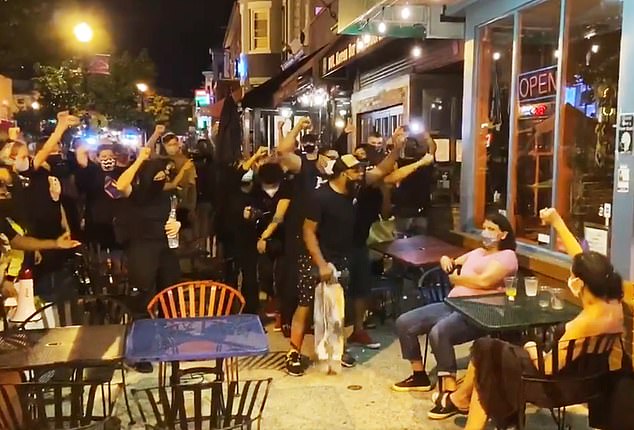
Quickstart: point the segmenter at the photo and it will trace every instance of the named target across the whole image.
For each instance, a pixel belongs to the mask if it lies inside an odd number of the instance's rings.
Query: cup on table
[[[538,304],[540,308],[545,310],[545,309],[549,308],[551,301],[551,294],[550,289],[547,285],[543,285],[539,287],[538,296]]]
[[[529,297],[533,297],[537,296],[538,290],[538,279],[535,277],[526,277],[524,279],[526,296]]]
[[[508,277],[504,278],[505,291],[507,299],[510,301],[515,301],[515,298],[517,294],[517,278],[513,276],[512,277]]]
[[[555,288],[551,290],[551,308],[554,310],[562,310],[564,307],[564,300],[563,296],[564,290],[561,288]]]

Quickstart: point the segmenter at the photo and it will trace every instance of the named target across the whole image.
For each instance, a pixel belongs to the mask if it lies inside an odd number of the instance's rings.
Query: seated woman
[[[523,347],[512,345],[498,339],[482,338],[474,343],[471,362],[464,381],[455,393],[444,393],[435,398],[436,405],[427,415],[432,419],[444,419],[459,413],[468,415],[466,430],[484,429],[489,415],[500,429],[514,425],[520,405],[513,405],[512,399],[518,399],[516,391],[519,385],[513,369],[517,369],[518,378],[521,374],[537,375],[537,350],[534,342],[529,342]],[[568,286],[571,291],[582,302],[582,311],[576,318],[566,324],[565,331],[559,341],[560,352],[566,347],[565,341],[607,334],[617,334],[623,331],[623,312],[621,302],[623,295],[622,281],[606,257],[598,253],[589,251],[583,252],[581,246],[554,209],[546,209],[541,212],[542,220],[546,223],[552,225],[562,239],[567,251],[573,258]],[[544,357],[547,374],[552,368],[552,359],[550,355]],[[503,367],[499,358],[495,359],[501,351],[505,356]],[[561,361],[567,355],[563,352],[559,354]],[[512,358],[512,363],[506,358]]]
[[[423,366],[419,339],[419,335],[427,334],[436,360],[439,379],[439,391],[455,391],[456,385],[455,376],[457,369],[454,346],[474,340],[483,335],[482,331],[469,323],[467,319],[444,303],[433,303],[403,314],[396,320],[396,328],[401,346],[403,358],[410,361],[413,374],[406,379],[393,385],[392,389],[399,392],[414,391],[429,391],[433,387]],[[518,261],[515,253],[516,243],[513,230],[507,218],[498,213],[490,213],[483,222],[482,241],[483,246],[454,260],[448,257],[441,258],[441,267],[448,273],[453,287],[449,294],[450,297],[471,296],[492,293],[503,285],[503,278],[515,274],[518,268]],[[460,273],[454,270],[462,265]]]

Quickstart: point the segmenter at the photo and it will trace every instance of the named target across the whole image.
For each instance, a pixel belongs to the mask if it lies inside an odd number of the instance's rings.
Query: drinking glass
[[[505,277],[504,280],[505,290],[506,296],[509,301],[515,301],[515,298],[517,294],[517,281],[516,277]]]
[[[527,277],[524,279],[526,296],[529,297],[533,297],[537,296],[538,288],[538,279],[535,277]]]
[[[551,294],[550,289],[547,285],[543,285],[539,287],[538,298],[538,303],[540,308],[542,309],[546,309],[550,306],[551,298]]]
[[[551,304],[551,308],[554,310],[562,310],[564,306],[563,300],[563,289],[559,288],[556,288],[552,290]]]

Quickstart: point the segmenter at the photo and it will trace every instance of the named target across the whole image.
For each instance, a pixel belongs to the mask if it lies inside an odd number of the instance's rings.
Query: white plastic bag
[[[341,361],[344,351],[344,333],[345,303],[343,287],[339,284],[338,280],[340,273],[331,265],[334,275],[334,279],[329,283],[322,282],[317,286],[315,291],[314,312],[315,348],[320,367],[325,373],[332,374],[337,374],[341,372]]]

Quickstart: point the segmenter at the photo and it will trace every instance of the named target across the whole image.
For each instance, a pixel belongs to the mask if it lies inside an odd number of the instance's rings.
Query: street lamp
[[[94,36],[94,32],[92,28],[89,24],[85,22],[81,22],[74,26],[73,32],[77,40],[82,43],[86,44],[92,41]]]
[[[149,86],[146,83],[140,82],[136,84],[136,87],[140,94],[140,108],[141,112],[145,112],[145,93],[149,90]]]

